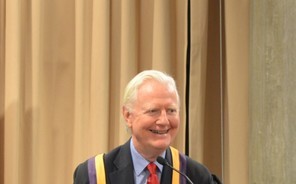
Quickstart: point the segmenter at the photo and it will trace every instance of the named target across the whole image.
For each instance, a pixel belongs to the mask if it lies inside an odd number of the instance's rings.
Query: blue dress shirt
[[[131,140],[130,143],[131,154],[134,168],[134,178],[135,184],[146,184],[148,176],[149,176],[149,172],[146,168],[146,167],[150,162],[148,161],[144,158],[142,156],[135,148],[133,142],[133,140]],[[156,161],[153,163],[155,163],[158,169],[157,168],[157,173],[159,180],[160,182],[161,180],[161,174],[163,167],[164,166],[160,164]],[[164,151],[160,156],[164,157],[165,159],[165,155],[166,151]]]

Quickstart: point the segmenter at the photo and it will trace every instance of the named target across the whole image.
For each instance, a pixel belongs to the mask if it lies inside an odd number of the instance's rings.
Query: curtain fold
[[[199,160],[203,160],[204,156],[203,151],[204,144],[204,124],[205,114],[204,110],[205,102],[206,73],[207,55],[207,31],[208,1],[191,1],[191,35],[190,72],[190,85],[189,89],[190,93],[189,100],[189,130],[189,154]]]
[[[222,74],[226,71],[222,69],[224,60],[222,60],[223,52],[222,52],[224,48],[221,42],[223,38],[222,31],[223,31],[222,16],[222,1],[198,1],[192,0],[190,5],[191,11],[191,29],[190,66],[189,75],[190,79],[189,88],[189,110],[188,114],[189,124],[189,155],[193,158],[200,161],[210,168],[211,171],[222,179],[223,167],[222,155],[223,149],[223,116],[224,110],[222,106],[223,90],[224,87],[222,81],[224,80]]]

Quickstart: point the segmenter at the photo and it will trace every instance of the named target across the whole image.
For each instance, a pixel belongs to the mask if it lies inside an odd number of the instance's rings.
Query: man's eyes
[[[153,115],[160,115],[161,114],[161,110],[159,109],[150,109],[146,111],[146,114]],[[170,108],[166,110],[167,115],[177,114],[175,113],[177,113],[177,109],[173,108]]]
[[[177,111],[177,109],[169,109],[168,108],[167,113],[172,114],[176,113]]]
[[[160,112],[160,110],[156,109],[150,109],[145,113],[152,114],[156,114]]]

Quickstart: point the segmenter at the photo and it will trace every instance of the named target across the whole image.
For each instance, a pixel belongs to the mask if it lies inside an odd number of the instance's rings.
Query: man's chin
[[[170,142],[158,142],[154,144],[153,147],[159,150],[163,151],[167,149],[170,145]]]

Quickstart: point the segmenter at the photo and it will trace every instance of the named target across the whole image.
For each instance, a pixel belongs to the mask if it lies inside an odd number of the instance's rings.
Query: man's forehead
[[[138,91],[142,89],[142,90],[144,89],[149,91],[151,90],[155,90],[156,87],[156,89],[160,88],[163,88],[170,89],[169,85],[166,83],[158,81],[155,79],[147,79],[138,87]]]

